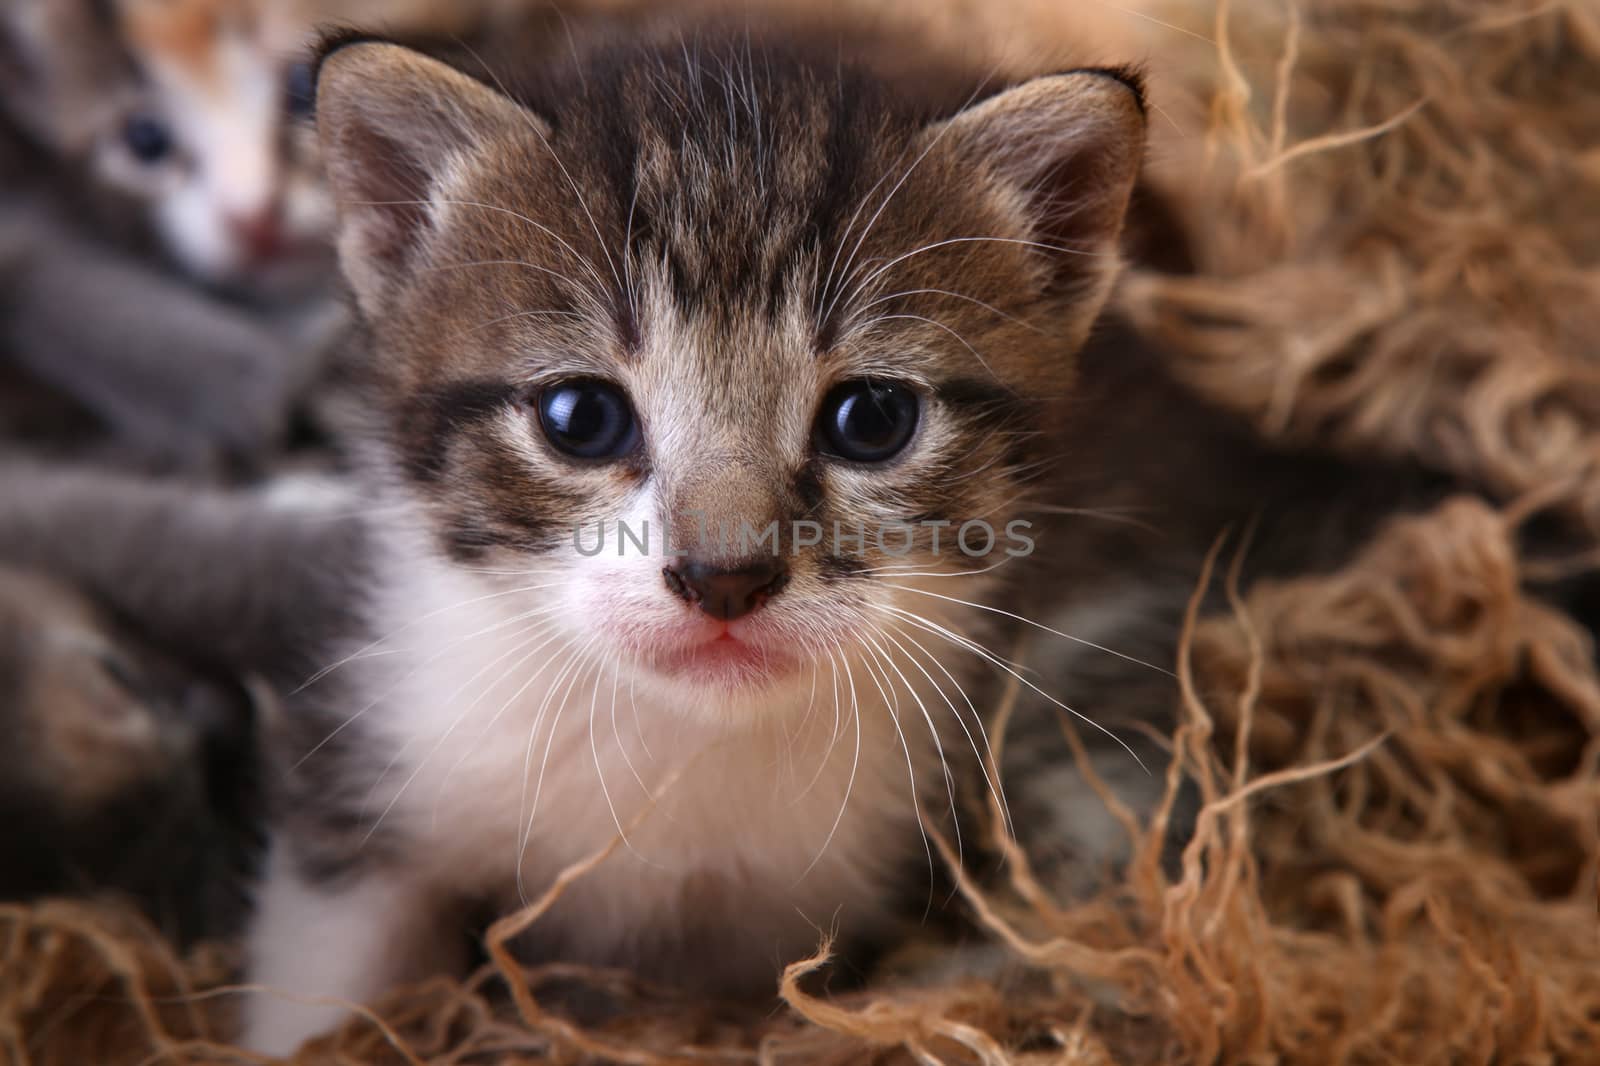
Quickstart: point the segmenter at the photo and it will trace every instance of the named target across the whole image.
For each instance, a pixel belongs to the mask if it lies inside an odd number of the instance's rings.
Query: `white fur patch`
[[[540,943],[556,944],[563,957],[662,973],[673,930],[703,926],[712,915],[726,931],[715,956],[670,959],[674,975],[693,982],[692,971],[758,994],[776,990],[780,968],[813,950],[828,929],[873,928],[888,920],[893,874],[917,859],[913,779],[925,800],[946,792],[931,731],[961,736],[935,680],[966,713],[947,680],[909,661],[907,645],[875,637],[881,659],[858,648],[805,666],[766,692],[725,695],[714,706],[696,706],[693,687],[654,676],[621,657],[610,640],[618,624],[553,563],[522,575],[473,573],[438,559],[396,532],[385,571],[392,576],[374,622],[390,638],[356,666],[368,670],[369,706],[355,706],[387,765],[370,795],[369,813],[403,834],[406,865],[369,876],[386,882],[329,892],[274,883],[294,875],[277,868],[255,935],[257,980],[354,1001],[375,993],[375,976],[397,977],[407,961],[385,957],[407,924],[428,921],[425,901],[434,898],[496,898],[508,908],[538,897],[562,870],[601,851],[622,835],[623,843],[533,929]],[[335,1019],[337,1011],[257,1003],[252,1045],[282,1051]],[[672,603],[654,570],[625,576],[652,589],[658,610],[689,609]],[[612,559],[611,577],[660,563]],[[605,581],[604,568],[583,560],[586,578]],[[420,529],[421,522],[393,519],[391,530]],[[355,924],[336,934],[329,913]]]

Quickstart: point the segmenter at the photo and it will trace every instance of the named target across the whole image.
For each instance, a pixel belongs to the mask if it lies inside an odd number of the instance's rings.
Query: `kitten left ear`
[[[1110,277],[1116,243],[1143,155],[1145,139],[1145,111],[1142,81],[1134,72],[1117,69],[1087,69],[1033,79],[972,106],[929,132],[948,141],[957,152],[986,167],[1025,198],[1035,237],[1060,266],[1063,280],[1089,282]]]
[[[340,262],[364,312],[371,316],[381,313],[438,224],[445,185],[486,144],[540,128],[540,120],[503,95],[447,65],[401,46],[380,41],[356,39],[332,45],[318,65],[315,100],[316,125],[329,180],[340,208]]]

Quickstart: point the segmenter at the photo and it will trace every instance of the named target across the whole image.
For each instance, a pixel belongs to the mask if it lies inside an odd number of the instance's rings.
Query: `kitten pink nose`
[[[752,612],[781,590],[788,580],[787,569],[777,557],[758,557],[735,566],[723,566],[687,559],[663,569],[664,578],[669,589],[686,602],[694,605],[713,618],[729,622]]]
[[[284,248],[284,234],[279,210],[275,204],[263,209],[247,213],[228,212],[225,217],[226,224],[234,239],[244,247],[249,258],[254,261],[263,261],[275,258]]]

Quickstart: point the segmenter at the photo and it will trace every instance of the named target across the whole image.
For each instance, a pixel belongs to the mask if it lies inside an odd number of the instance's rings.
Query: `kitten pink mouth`
[[[651,657],[650,664],[657,672],[672,677],[704,683],[716,683],[733,685],[769,682],[792,671],[796,665],[794,658],[774,650],[746,642],[724,628],[720,635],[690,646],[660,650]]]

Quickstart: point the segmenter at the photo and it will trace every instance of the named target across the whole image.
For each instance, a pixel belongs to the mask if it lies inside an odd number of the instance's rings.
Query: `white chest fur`
[[[461,570],[415,552],[404,566],[391,566],[372,620],[385,639],[347,666],[360,677],[356,705],[365,760],[349,772],[365,776],[366,820],[383,836],[385,860],[333,884],[309,882],[285,849],[275,849],[260,900],[252,951],[253,981],[322,997],[317,1005],[264,993],[250,1003],[249,1042],[262,1051],[286,1051],[332,1023],[346,1008],[430,967],[410,946],[452,926],[440,902],[488,901],[504,913],[542,894],[562,871],[625,838],[606,860],[583,876],[529,931],[533,956],[628,968],[659,982],[745,996],[774,994],[783,963],[809,955],[827,931],[872,931],[902,899],[895,876],[921,860],[916,801],[945,794],[934,730],[949,744],[947,698],[926,672],[876,656],[839,653],[741,705],[722,699],[713,713],[634,675],[547,591]]]
[[[476,581],[434,566],[407,581],[405,616],[413,620],[376,676],[388,684],[369,716],[393,760],[373,786],[372,809],[414,845],[429,880],[448,892],[491,896],[508,904],[538,896],[562,869],[603,849],[620,835],[624,843],[551,913],[547,940],[574,957],[653,970],[640,944],[675,942],[665,931],[702,929],[709,909],[725,927],[748,929],[760,963],[729,965],[741,973],[759,965],[774,980],[777,952],[807,951],[828,926],[881,919],[886,877],[918,847],[911,776],[926,773],[933,742],[910,691],[870,677],[862,663],[821,663],[767,698],[786,707],[751,705],[749,723],[731,729],[664,701],[604,647],[587,646],[539,609],[538,593],[500,595]]]

